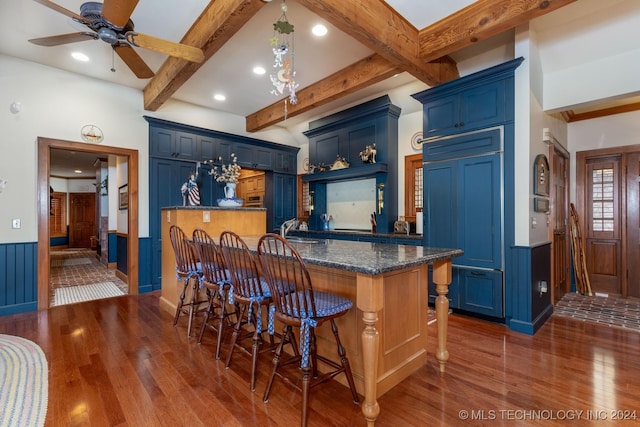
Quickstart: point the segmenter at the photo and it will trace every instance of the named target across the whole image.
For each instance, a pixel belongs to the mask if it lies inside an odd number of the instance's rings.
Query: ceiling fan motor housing
[[[102,18],[102,3],[96,2],[85,2],[80,7],[80,15],[88,19],[94,20]]]

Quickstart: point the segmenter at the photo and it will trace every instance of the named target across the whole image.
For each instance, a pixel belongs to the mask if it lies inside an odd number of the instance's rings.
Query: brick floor
[[[580,320],[602,324],[632,330],[640,331],[640,299],[630,297],[625,299],[615,296],[604,297],[594,296],[586,296],[576,293],[566,293],[554,308],[554,315],[569,317]]]
[[[50,251],[50,274],[49,287],[50,305],[53,301],[55,288],[83,285],[110,281],[114,283],[126,294],[128,293],[128,284],[119,279],[115,274],[115,269],[109,269],[104,265],[99,262],[96,251],[88,249],[64,249],[66,250]]]

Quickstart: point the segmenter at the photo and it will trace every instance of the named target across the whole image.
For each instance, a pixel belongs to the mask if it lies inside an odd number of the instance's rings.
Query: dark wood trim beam
[[[430,86],[435,86],[459,76],[455,63],[449,59],[435,63],[426,63],[418,56],[419,48],[418,30],[403,17],[381,0],[297,0],[297,2],[371,49],[387,60]]]
[[[143,90],[144,98],[144,109],[151,111],[156,111],[209,59],[243,26],[266,4],[262,1],[256,0],[218,0],[211,1],[183,38],[180,43],[201,48],[206,59],[202,64],[171,57],[167,58],[159,70]]]
[[[479,0],[465,8],[419,31],[419,55],[422,61],[428,62],[452,53],[477,42],[498,34],[569,4],[577,0]]]
[[[632,103],[597,110],[580,113],[576,113],[572,110],[564,111],[561,113],[566,122],[572,122],[591,119],[607,116],[640,110],[640,103]]]
[[[297,91],[298,104],[287,104],[287,117],[293,117],[320,106],[384,80],[402,71],[379,55],[374,54],[349,66],[306,88]],[[280,122],[286,118],[284,112],[284,101],[280,100],[246,117],[246,131],[254,132]]]

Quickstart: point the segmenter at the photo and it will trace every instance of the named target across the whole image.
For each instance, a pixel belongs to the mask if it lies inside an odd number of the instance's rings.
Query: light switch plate
[[[21,219],[12,219],[12,228],[15,229],[20,229],[21,227]]]
[[[203,223],[209,223],[210,221],[210,212],[208,211],[203,211]]]

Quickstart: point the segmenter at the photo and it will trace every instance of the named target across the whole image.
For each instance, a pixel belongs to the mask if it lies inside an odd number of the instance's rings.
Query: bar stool
[[[277,346],[273,362],[273,370],[263,397],[264,402],[267,402],[275,376],[279,376],[296,389],[302,392],[301,425],[306,427],[309,390],[341,373],[345,374],[355,405],[359,401],[346,351],[341,343],[335,319],[345,314],[353,305],[349,299],[327,292],[314,291],[309,273],[304,262],[295,248],[285,239],[275,234],[266,234],[261,237],[258,243],[258,251],[260,263],[271,292],[273,303],[269,318],[269,328],[273,329],[274,319],[284,323],[281,343]],[[317,353],[315,329],[327,321],[329,322],[336,342],[340,364]],[[293,328],[298,328],[300,333],[300,352],[282,363],[283,343],[293,335]],[[286,378],[280,371],[281,367],[297,362],[302,372],[302,387],[298,386],[298,381]],[[319,376],[318,371],[318,361],[328,365],[332,370]]]
[[[220,245],[231,280],[230,298],[238,305],[238,315],[231,341],[231,348],[227,357],[225,367],[229,368],[235,348],[252,357],[252,367],[250,385],[251,392],[255,390],[256,371],[259,352],[272,351],[275,346],[274,334],[269,335],[269,347],[263,348],[262,334],[268,330],[263,325],[263,307],[268,307],[271,303],[271,296],[268,285],[258,270],[256,262],[245,242],[235,232],[225,231],[220,235]],[[237,342],[250,338],[253,342],[251,352]],[[242,329],[248,325],[253,325],[253,330]]]
[[[220,360],[220,350],[224,329],[232,327],[235,323],[231,323],[230,317],[236,314],[235,310],[229,311],[227,307],[227,302],[231,285],[228,271],[225,266],[223,256],[218,245],[205,230],[201,229],[194,230],[192,239],[197,255],[199,259],[202,272],[201,282],[207,289],[209,303],[204,315],[204,320],[200,332],[198,343],[202,343],[203,335],[208,325],[217,335],[217,340],[215,358]],[[217,325],[209,325],[210,317],[217,320]]]
[[[183,314],[188,316],[187,336],[190,337],[193,319],[197,313],[201,311],[200,305],[209,301],[199,299],[199,280],[202,273],[193,248],[182,229],[176,225],[170,226],[170,238],[176,260],[176,272],[177,278],[182,280],[184,284],[177,306],[173,324],[176,327],[179,317]],[[185,304],[185,300],[189,286],[191,290],[189,300]]]

